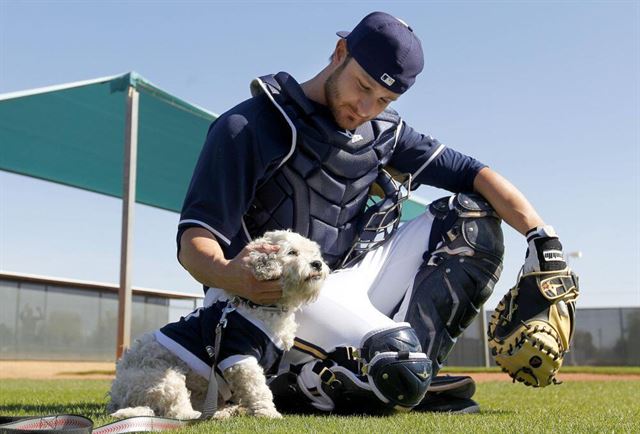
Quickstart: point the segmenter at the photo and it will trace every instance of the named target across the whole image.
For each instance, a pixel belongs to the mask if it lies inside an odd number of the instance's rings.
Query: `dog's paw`
[[[172,415],[175,418],[181,420],[192,420],[199,419],[201,416],[201,412],[193,410],[189,411],[182,411]]]
[[[240,416],[246,414],[246,409],[238,405],[229,405],[217,411],[212,417],[213,419],[222,420],[228,419],[234,416]]]
[[[274,408],[259,408],[249,413],[250,415],[258,417],[261,417],[273,419],[281,419],[284,417]]]
[[[212,419],[219,420],[226,420],[231,418],[233,414],[225,409],[214,412]]]
[[[151,408],[144,406],[137,407],[132,407],[121,409],[115,412],[110,414],[113,418],[122,419],[133,417],[144,416],[155,416],[154,412]]]

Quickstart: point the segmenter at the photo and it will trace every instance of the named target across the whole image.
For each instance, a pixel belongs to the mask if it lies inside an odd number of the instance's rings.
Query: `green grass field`
[[[187,433],[240,432],[329,432],[333,433],[352,432],[394,433],[435,432],[511,432],[515,433],[574,432],[610,433],[615,432],[640,432],[640,381],[616,381],[602,382],[573,382],[543,389],[534,389],[506,382],[492,382],[479,384],[475,398],[481,405],[482,413],[474,415],[455,415],[420,413],[399,414],[385,417],[305,416],[287,416],[282,420],[273,421],[244,417],[229,421],[202,423],[180,431]],[[65,413],[80,414],[91,418],[97,427],[113,420],[105,414],[106,395],[110,382],[104,380],[0,380],[0,415],[44,415]]]
[[[561,374],[572,373],[596,374],[615,375],[640,375],[640,366],[563,366],[561,370]],[[457,366],[451,367],[447,366],[442,369],[441,373],[445,374],[466,373],[498,373],[502,371],[499,367],[471,367]]]

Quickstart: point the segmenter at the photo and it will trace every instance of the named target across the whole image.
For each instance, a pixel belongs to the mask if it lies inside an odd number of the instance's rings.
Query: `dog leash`
[[[212,365],[209,378],[209,382],[203,408],[200,419],[205,420],[209,419],[214,415],[217,410],[218,394],[218,387],[216,373],[217,360],[219,355],[223,329],[227,327],[227,315],[236,310],[238,302],[235,298],[227,301],[226,305],[223,309],[220,319],[215,329],[214,347],[208,346],[206,348],[207,353],[212,360]]]
[[[0,434],[9,434],[31,432],[36,433],[83,434],[118,434],[136,432],[155,432],[181,428],[186,426],[192,422],[158,417],[144,416],[128,418],[98,427],[94,429],[92,420],[84,416],[65,414],[63,415],[41,416],[29,416],[7,417],[0,416]]]

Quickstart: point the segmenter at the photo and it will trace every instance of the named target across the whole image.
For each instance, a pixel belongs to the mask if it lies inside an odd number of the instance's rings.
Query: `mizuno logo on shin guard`
[[[563,252],[559,250],[547,250],[543,251],[543,256],[546,262],[547,261],[564,261]]]

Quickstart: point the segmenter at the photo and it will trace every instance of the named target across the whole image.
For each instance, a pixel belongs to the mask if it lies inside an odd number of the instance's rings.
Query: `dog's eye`
[[[289,255],[298,256],[298,251],[293,249],[291,250],[287,253]]]

